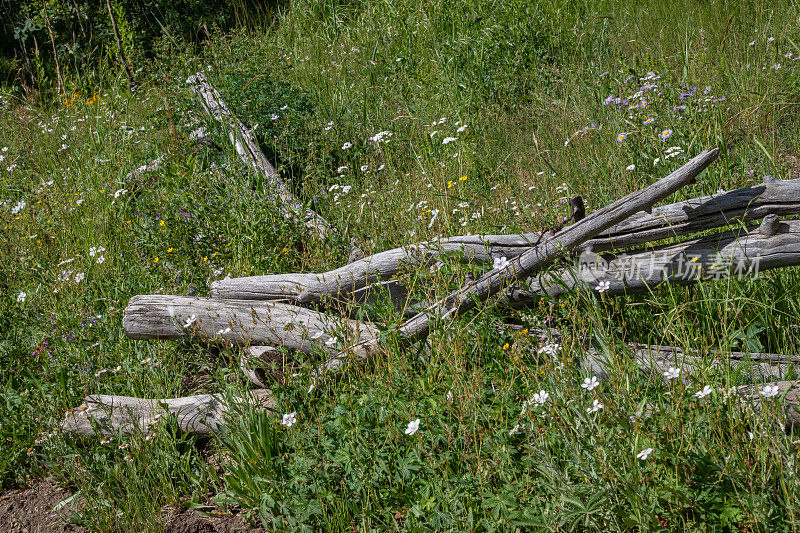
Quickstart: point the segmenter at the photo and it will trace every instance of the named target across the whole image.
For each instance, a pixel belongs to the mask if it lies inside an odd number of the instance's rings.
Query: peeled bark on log
[[[146,433],[151,430],[161,417],[170,414],[175,416],[178,427],[182,433],[197,436],[210,436],[218,432],[219,428],[225,424],[225,417],[230,408],[224,394],[204,394],[179,398],[163,399],[147,399],[123,396],[97,395],[87,396],[84,404],[67,412],[64,420],[61,425],[63,430],[85,436],[114,436],[118,434]],[[248,392],[246,397],[235,397],[234,401],[256,405],[271,411],[275,406],[269,390],[263,389]]]
[[[211,295],[217,298],[250,299],[283,299],[305,303],[329,297],[346,300],[351,293],[378,280],[387,280],[403,270],[431,266],[444,254],[454,254],[464,261],[489,261],[501,257],[512,258],[518,256],[540,240],[540,232],[516,235],[478,235],[449,237],[436,241],[415,244],[378,253],[325,273],[280,274],[228,279],[211,283]],[[800,213],[800,180],[783,181],[767,177],[762,184],[654,208],[651,213],[640,212],[588,241],[576,249],[598,252],[640,244],[728,225],[745,220],[756,220],[771,214],[784,215]]]
[[[427,336],[432,320],[461,314],[476,307],[478,303],[496,294],[515,281],[529,276],[565,253],[577,247],[601,232],[621,222],[631,215],[649,207],[690,183],[715,160],[719,153],[719,148],[701,153],[675,172],[642,190],[633,193],[587,216],[550,237],[546,237],[543,242],[507,262],[505,266],[494,269],[405,322],[398,329],[399,337],[409,344]],[[318,367],[317,373],[339,368],[351,354],[362,359],[368,357],[380,347],[378,338],[374,337],[354,345]]]
[[[577,288],[611,296],[649,292],[666,283],[685,285],[733,276],[740,278],[757,276],[760,272],[772,269],[800,265],[800,220],[779,221],[775,215],[768,215],[760,226],[740,229],[646,250],[634,250],[616,257],[585,253],[579,257],[577,268],[569,268],[531,278],[522,286],[511,287],[503,294],[503,302],[512,305],[533,305],[543,294],[557,297]]]
[[[227,130],[228,136],[237,153],[247,166],[265,177],[280,201],[279,207],[287,218],[302,220],[305,226],[314,231],[323,239],[334,231],[329,223],[318,214],[309,209],[304,209],[261,150],[251,130],[235,117],[216,90],[208,81],[202,72],[189,77],[187,81],[207,112]]]
[[[367,323],[327,315],[305,308],[277,302],[242,301],[162,295],[141,295],[132,297],[123,315],[123,328],[126,335],[133,339],[158,339],[177,340],[183,338],[193,338],[208,342],[226,342],[242,346],[266,344],[276,346],[282,346],[307,353],[316,348],[332,354],[338,353],[341,346],[348,342],[362,342],[376,337],[377,331],[375,327]],[[337,334],[346,338],[334,339]]]

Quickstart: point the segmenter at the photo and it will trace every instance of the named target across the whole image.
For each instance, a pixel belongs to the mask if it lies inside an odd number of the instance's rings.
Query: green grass
[[[276,530],[301,530],[793,530],[800,515],[796,436],[779,431],[777,400],[760,417],[744,411],[725,392],[746,379],[726,366],[700,369],[687,386],[645,379],[626,362],[626,341],[720,350],[755,348],[798,356],[799,271],[786,268],[743,283],[734,279],[659,290],[651,295],[613,299],[574,294],[509,314],[489,302],[470,315],[435,327],[425,347],[399,348],[389,334],[384,354],[309,393],[307,373],[320,356],[296,356],[286,380],[272,385],[281,413],[297,412],[298,423],[288,428],[271,416],[244,410],[221,439],[201,444],[179,437],[167,419],[149,442],[142,437],[79,441],[51,429],[89,393],[166,397],[245,388],[233,352],[190,344],[132,341],[122,335],[121,313],[131,295],[149,293],[207,295],[210,281],[228,276],[323,270],[343,265],[351,238],[369,253],[446,234],[530,232],[559,222],[572,195],[582,194],[593,210],[667,174],[704,149],[722,147],[722,156],[701,178],[669,201],[759,183],[764,175],[793,178],[791,158],[800,152],[798,126],[800,12],[792,1],[770,6],[755,2],[444,2],[362,1],[292,2],[267,29],[216,36],[198,50],[167,42],[157,61],[143,65],[150,81],[132,95],[120,80],[58,102],[31,103],[5,93],[0,101],[0,377],[0,482],[7,488],[48,473],[79,492],[86,503],[77,520],[98,531],[158,531],[163,506],[219,504]],[[220,133],[221,151],[191,144],[186,113],[199,113],[183,80],[202,68],[241,118],[253,125],[265,150],[302,198],[340,231],[324,243],[276,213],[265,181],[245,171]],[[577,339],[589,335],[603,343],[616,366],[609,380],[589,392],[574,365]],[[468,267],[453,263],[438,271],[403,274],[418,295],[442,296],[461,284]],[[566,336],[556,356],[540,353],[537,339],[494,328],[507,321],[558,328]],[[164,153],[164,168],[124,182],[126,173]],[[375,310],[386,326],[401,319],[384,301]],[[212,455],[228,466],[221,475],[206,464]],[[551,395],[543,406],[527,401],[542,389]],[[715,393],[699,400],[694,393],[711,384]],[[421,427],[412,437],[403,432],[418,417]],[[386,130],[388,142],[370,140]],[[595,399],[604,409],[587,413]]]

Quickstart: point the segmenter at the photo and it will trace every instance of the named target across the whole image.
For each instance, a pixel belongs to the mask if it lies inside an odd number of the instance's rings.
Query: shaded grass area
[[[293,356],[296,379],[287,372],[272,386],[282,413],[297,413],[291,428],[270,416],[244,411],[220,440],[201,444],[177,435],[169,419],[152,436],[79,442],[52,430],[67,410],[92,393],[161,397],[244,388],[233,350],[212,351],[200,345],[129,341],[121,332],[121,312],[131,295],[143,293],[207,295],[210,281],[228,276],[329,269],[343,264],[351,237],[369,252],[443,235],[516,232],[544,228],[562,219],[570,196],[582,194],[592,210],[664,176],[704,148],[722,147],[720,160],[674,200],[757,183],[767,174],[786,179],[797,175],[798,11],[791,2],[767,7],[755,2],[664,2],[652,6],[617,2],[392,3],[366,2],[294,2],[269,30],[218,36],[200,50],[165,46],[161,60],[147,66],[152,80],[134,95],[114,85],[49,106],[26,105],[4,94],[0,122],[0,362],[3,378],[0,408],[0,481],[8,488],[47,471],[82,494],[82,523],[98,531],[157,530],[164,505],[205,506],[211,501],[273,529],[478,530],[671,529],[792,530],[797,516],[796,437],[779,429],[779,398],[759,418],[741,410],[727,392],[746,378],[728,367],[701,369],[686,385],[643,378],[626,362],[624,342],[666,343],[684,348],[798,353],[798,277],[796,269],[765,273],[754,281],[723,280],[615,300],[575,294],[511,314],[487,303],[473,314],[435,328],[426,346],[400,350],[388,334],[384,355],[308,393],[307,372],[321,355]],[[203,69],[304,200],[341,232],[323,243],[275,213],[266,183],[243,169],[220,132],[220,150],[195,145],[187,137],[198,108],[183,84],[187,75]],[[603,344],[616,366],[609,381],[589,390],[575,367],[576,339],[589,335]],[[418,294],[441,296],[462,283],[468,267],[449,262],[440,271],[404,273],[403,280]],[[560,328],[565,342],[543,350],[534,337],[495,328],[507,322]],[[126,173],[165,153],[163,169],[125,180]],[[384,301],[375,309],[388,326],[401,317]],[[224,463],[227,475],[207,466]],[[712,394],[695,396],[708,384]],[[418,431],[405,432],[419,418]]]

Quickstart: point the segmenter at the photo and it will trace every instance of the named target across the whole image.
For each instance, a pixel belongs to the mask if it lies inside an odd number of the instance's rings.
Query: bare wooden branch
[[[305,226],[314,231],[323,238],[329,235],[333,230],[329,223],[318,214],[309,209],[304,209],[302,204],[297,200],[286,183],[282,180],[273,166],[262,152],[251,130],[238,120],[227,106],[219,93],[208,81],[203,73],[197,73],[186,80],[207,112],[227,130],[228,136],[237,153],[247,166],[267,179],[272,189],[277,195],[279,207],[287,218],[302,220]]]
[[[229,279],[212,283],[211,294],[217,298],[250,299],[283,299],[305,303],[329,297],[345,300],[353,292],[379,280],[387,280],[404,270],[430,266],[447,253],[464,261],[490,261],[499,257],[514,258],[541,240],[539,232],[516,235],[477,235],[449,237],[437,241],[420,243],[378,253],[329,272],[314,274],[281,274]],[[744,220],[756,220],[771,214],[787,215],[800,213],[800,180],[785,181],[766,178],[763,184],[654,208],[651,213],[640,212],[579,246],[578,250],[590,249],[595,252],[641,244],[670,237],[728,225]]]
[[[605,256],[584,252],[579,258],[577,267],[544,274],[530,279],[526,284],[510,288],[503,294],[503,302],[515,305],[533,304],[542,295],[559,296],[576,288],[598,292],[611,296],[648,292],[667,282],[678,285],[685,285],[732,276],[740,278],[757,276],[761,272],[777,268],[800,265],[800,220],[779,221],[775,215],[766,217],[761,225],[702,237],[679,243],[645,250],[634,250],[616,257]]]
[[[114,436],[118,434],[146,433],[153,429],[160,418],[166,415],[175,415],[178,427],[182,433],[199,436],[210,436],[216,433],[226,422],[225,418],[230,408],[223,394],[204,394],[179,398],[163,399],[147,399],[122,396],[100,395],[87,396],[84,404],[67,412],[61,428],[65,431],[85,436]],[[250,403],[272,411],[275,406],[269,390],[263,389],[249,392],[245,397],[233,397],[234,402]]]
[[[496,294],[519,278],[525,278],[591,238],[635,213],[649,207],[690,183],[719,155],[719,148],[701,153],[675,172],[642,190],[631,194],[589,215],[552,236],[545,238],[543,242],[509,261],[503,266],[494,269],[405,322],[398,329],[399,336],[408,343],[427,336],[432,319],[456,316],[474,308],[478,303]],[[350,354],[364,359],[377,350],[379,343],[377,336],[355,345],[327,361],[318,369],[318,373],[339,368]]]
[[[371,324],[332,316],[305,308],[278,302],[241,301],[162,295],[141,295],[131,298],[123,316],[123,330],[132,339],[160,339],[177,340],[183,338],[193,338],[207,342],[226,342],[242,346],[266,344],[307,352],[317,348],[329,353],[336,353],[347,342],[359,342],[374,338],[378,332]]]

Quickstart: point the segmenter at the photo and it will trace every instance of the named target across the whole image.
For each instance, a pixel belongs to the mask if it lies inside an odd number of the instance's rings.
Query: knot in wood
[[[766,236],[771,236],[777,234],[780,226],[780,222],[778,216],[774,214],[768,214],[763,220],[759,228],[759,233]]]

